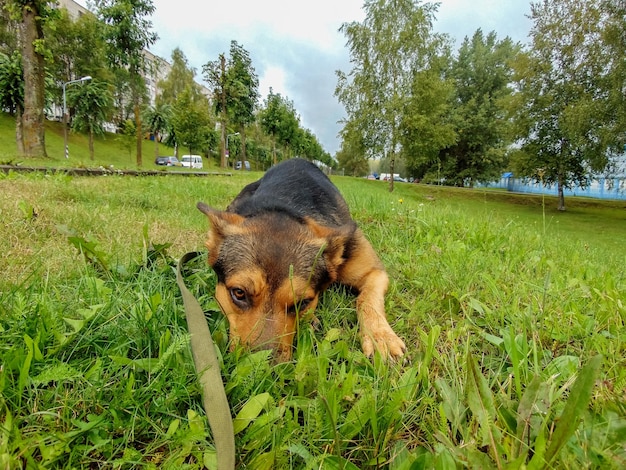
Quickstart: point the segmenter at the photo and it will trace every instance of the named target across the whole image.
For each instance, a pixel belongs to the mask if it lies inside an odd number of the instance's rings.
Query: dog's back
[[[300,221],[308,217],[325,226],[341,226],[352,222],[347,204],[337,189],[323,172],[313,163],[300,159],[291,159],[272,168],[259,180],[246,186],[233,202],[228,206],[227,211],[236,213],[244,217],[252,217],[271,212],[284,213]]]

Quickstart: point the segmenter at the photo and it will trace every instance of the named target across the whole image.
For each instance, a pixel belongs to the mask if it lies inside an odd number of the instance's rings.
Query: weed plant
[[[389,320],[408,345],[406,360],[393,364],[360,352],[353,294],[334,286],[323,295],[317,310],[318,325],[299,323],[293,361],[274,365],[267,352],[229,351],[227,325],[213,297],[216,278],[203,259],[188,268],[187,283],[202,304],[220,355],[224,381],[234,420],[238,469],[300,469],[611,468],[626,468],[626,258],[624,212],[618,207],[587,207],[561,214],[535,203],[503,200],[501,195],[400,184],[392,195],[382,182],[335,178],[355,217],[385,263],[392,281],[386,301]],[[0,178],[0,469],[38,468],[195,469],[215,467],[215,454],[188,345],[189,335],[173,269],[180,254],[202,248],[208,222],[194,207],[199,199],[222,209],[255,174],[193,179],[172,176],[155,178],[72,178],[65,175],[10,175]]]

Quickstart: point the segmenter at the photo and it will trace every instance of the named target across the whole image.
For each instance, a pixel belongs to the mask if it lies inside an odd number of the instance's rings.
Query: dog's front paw
[[[405,344],[388,325],[375,330],[370,329],[366,331],[361,331],[362,348],[365,355],[371,357],[377,349],[383,357],[394,359],[398,358],[404,355],[406,348]]]

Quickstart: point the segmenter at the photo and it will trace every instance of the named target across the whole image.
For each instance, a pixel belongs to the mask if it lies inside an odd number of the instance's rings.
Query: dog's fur
[[[273,167],[259,180],[246,186],[223,212],[201,202],[196,206],[209,218],[210,226],[207,243],[209,263],[217,274],[216,299],[229,320],[231,345],[239,341],[252,347],[273,349],[278,361],[290,359],[297,320],[312,316],[320,293],[335,281],[358,290],[357,313],[363,352],[370,356],[378,349],[384,356],[397,357],[404,355],[405,345],[388,324],[384,309],[384,298],[388,285],[388,277],[375,251],[351,218],[347,204],[335,186],[313,163],[293,158]]]

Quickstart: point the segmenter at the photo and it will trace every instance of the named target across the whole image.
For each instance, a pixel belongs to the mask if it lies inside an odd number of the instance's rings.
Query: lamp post
[[[85,76],[79,79],[73,80],[63,83],[62,87],[63,95],[63,112],[64,134],[64,144],[65,158],[68,160],[69,156],[68,137],[67,132],[68,119],[67,119],[66,94],[66,86],[75,83],[91,80],[93,78],[90,76]]]
[[[226,155],[228,159],[229,157],[229,148],[228,143],[230,135],[231,136],[239,135],[240,134],[239,132],[235,132],[235,133],[228,134],[226,137]]]

